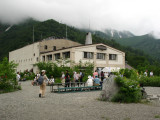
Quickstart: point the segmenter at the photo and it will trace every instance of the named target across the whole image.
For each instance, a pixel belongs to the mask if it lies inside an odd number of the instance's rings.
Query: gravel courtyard
[[[45,98],[39,98],[38,95],[39,91],[39,87],[37,86],[31,86],[30,80],[26,82],[22,82],[22,90],[16,92],[3,94],[0,94],[0,120],[159,120],[160,118],[160,104],[151,103],[147,104],[143,103],[133,104],[123,104],[119,103],[103,102],[96,99],[99,97],[100,91],[92,92],[64,93],[60,94],[54,93],[50,93],[50,89],[51,88],[47,87],[46,96]],[[160,94],[160,88],[147,87],[146,89],[149,94]]]

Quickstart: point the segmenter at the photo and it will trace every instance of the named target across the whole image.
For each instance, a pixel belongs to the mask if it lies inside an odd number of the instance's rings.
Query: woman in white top
[[[153,71],[150,72],[150,77],[154,76],[153,75]]]
[[[61,81],[63,86],[65,86],[65,76],[64,72],[62,72]]]

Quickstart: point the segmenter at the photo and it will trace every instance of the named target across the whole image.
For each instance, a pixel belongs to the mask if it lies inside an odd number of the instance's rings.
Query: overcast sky
[[[80,28],[89,28],[89,23],[91,29],[101,30],[108,29],[124,30],[128,30],[137,35],[147,34],[154,31],[155,34],[160,36],[160,0],[0,0],[0,20],[4,22],[16,23],[28,17],[32,17],[36,19],[41,21],[49,19],[54,19],[60,22],[73,26]]]

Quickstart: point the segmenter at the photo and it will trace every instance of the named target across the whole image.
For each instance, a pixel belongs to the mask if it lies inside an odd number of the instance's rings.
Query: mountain
[[[142,50],[147,54],[148,54],[156,59],[159,59],[160,61],[160,39],[155,39],[151,34],[148,34],[140,36],[129,37],[131,38],[116,39],[116,42],[120,43],[122,45],[126,46],[130,46],[130,47]]]
[[[66,25],[53,20],[49,20],[45,21],[42,22],[31,19],[28,19],[22,23],[15,25],[3,25],[1,22],[0,27],[0,58],[1,60],[4,56],[8,56],[8,52],[19,48],[29,44],[33,43],[33,25],[34,27],[35,42],[52,36],[56,38],[65,38],[66,34]],[[77,29],[68,26],[67,28],[68,34],[68,38],[74,41],[81,42],[79,43],[84,43],[86,33],[84,32],[82,32]]]
[[[102,31],[93,30],[83,29],[81,30],[86,32],[89,31],[93,34],[98,36],[104,39],[113,39],[128,38],[136,36],[135,35],[128,31],[120,31],[112,29],[105,29],[102,33]]]
[[[160,61],[160,39],[156,39],[152,36],[154,35],[148,34],[140,36],[136,36],[130,32],[128,31],[119,31],[112,29],[106,29],[104,32],[100,31],[95,31],[91,30],[92,34],[93,34],[104,39],[112,40],[113,39],[120,44],[124,46],[128,46],[134,48],[134,49],[138,49],[144,51],[144,53],[145,53],[151,56],[159,61]],[[89,31],[87,30],[82,30],[85,31]]]
[[[63,24],[51,19],[51,20],[42,21],[38,21],[31,19],[29,19],[25,21],[16,25],[5,25],[1,23],[0,24],[0,59],[1,61],[3,57],[8,56],[9,51],[11,51],[22,47],[26,45],[34,43],[33,42],[33,25],[34,27],[34,42],[39,41],[45,38],[52,37],[50,36],[57,38],[65,38],[66,36],[66,25],[67,27],[67,39],[78,42],[82,44],[86,43],[85,42],[86,32],[82,30]],[[137,69],[143,71],[146,69],[151,69],[155,71],[154,74],[159,74],[160,72],[160,66],[158,62],[157,61],[146,54],[139,50],[134,49],[130,47],[125,47],[116,42],[114,39],[110,39],[106,37],[110,37],[109,33],[107,36],[104,32],[99,32],[99,34],[95,34],[96,32],[92,35],[93,44],[96,43],[103,43],[120,50],[125,52],[126,54],[126,61],[128,61],[128,64]],[[104,38],[100,36],[100,33],[102,33],[106,36]],[[116,31],[113,35],[115,35]]]

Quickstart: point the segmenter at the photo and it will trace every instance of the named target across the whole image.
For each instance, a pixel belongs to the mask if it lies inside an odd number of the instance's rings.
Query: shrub
[[[117,102],[131,103],[132,102],[139,102],[141,99],[141,91],[139,86],[139,82],[136,80],[130,79],[123,77],[123,78],[118,76],[118,77],[115,78],[115,80],[120,89],[119,88],[119,92],[112,98],[112,101]]]
[[[142,76],[140,79],[140,84],[143,84],[143,86],[149,86],[156,87],[160,87],[160,77],[158,76],[150,77],[146,77]]]
[[[15,69],[17,66],[18,65],[13,62],[9,62],[7,58],[4,58],[3,61],[0,62],[0,93],[9,92],[17,90],[17,85],[18,87],[17,83],[18,84],[16,80],[16,74]]]
[[[48,77],[49,79],[52,76],[57,79],[61,77],[63,71],[64,73],[67,69],[68,70],[72,81],[73,77],[73,72],[76,71],[76,72],[80,72],[80,69],[84,74],[83,82],[84,80],[84,82],[87,81],[88,77],[88,75],[92,75],[93,71],[93,63],[87,62],[83,64],[81,63],[83,62],[79,61],[79,64],[72,64],[72,68],[69,67],[65,64],[64,64],[60,66],[58,66],[58,64],[50,62],[40,62],[36,64],[41,72],[41,70],[46,70],[46,74]],[[61,60],[57,61],[60,63]],[[68,60],[67,63],[69,62]]]
[[[59,78],[55,78],[55,83],[61,83],[61,79]]]
[[[33,80],[35,76],[35,73],[31,72],[23,71],[25,72],[20,72],[21,80],[25,79],[28,80]]]

